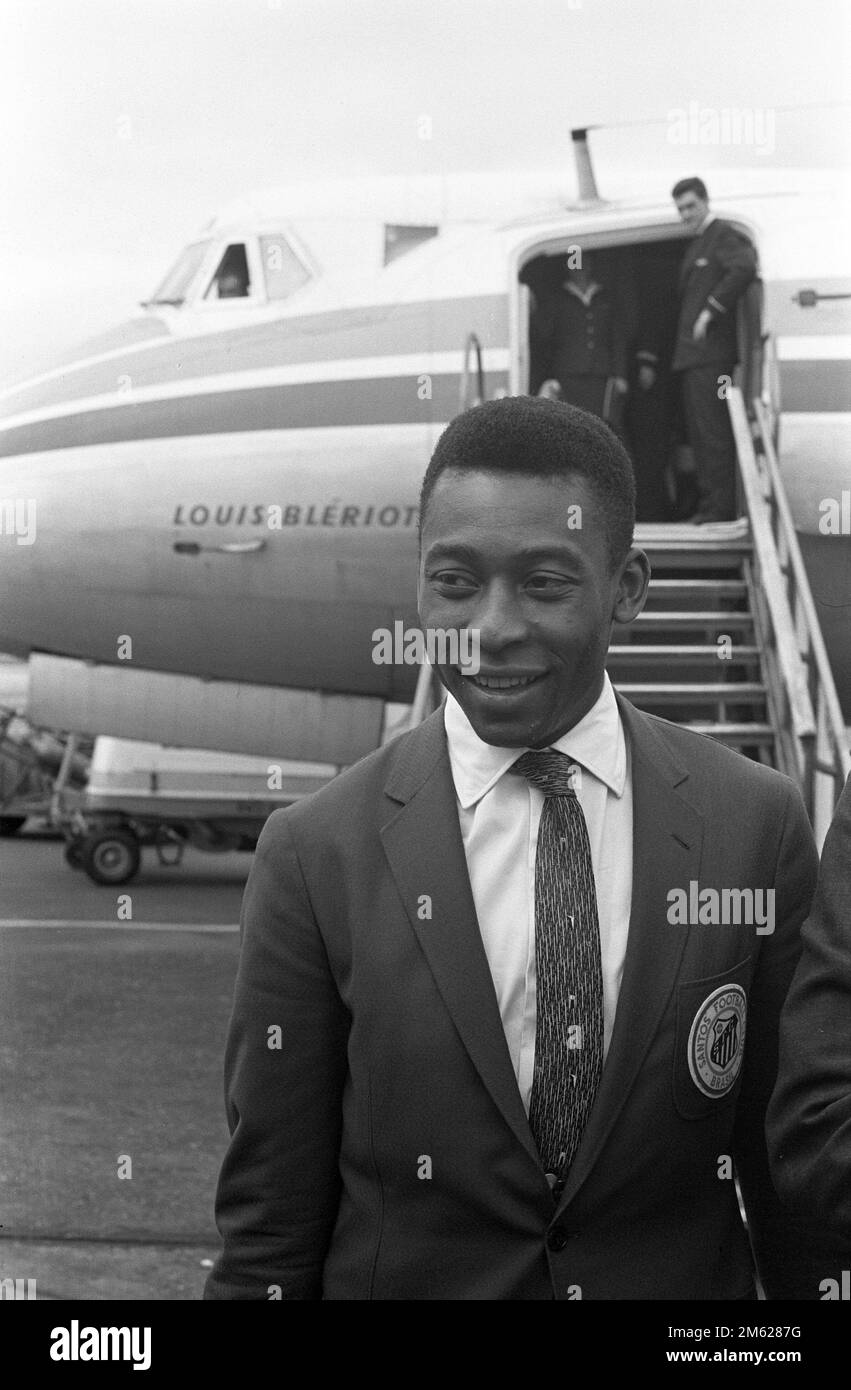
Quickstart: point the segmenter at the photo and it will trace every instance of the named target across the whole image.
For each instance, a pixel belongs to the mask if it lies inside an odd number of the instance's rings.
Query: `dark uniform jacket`
[[[216,1215],[225,1246],[204,1291],[212,1299],[364,1300],[739,1299],[753,1296],[753,1259],[739,1212],[731,1160],[739,1173],[760,1269],[770,1296],[816,1297],[824,1261],[809,1259],[806,1237],[781,1208],[768,1175],[763,1114],[775,1080],[778,1017],[799,953],[799,930],[815,888],[817,856],[801,797],[787,778],[701,736],[644,714],[618,697],[633,764],[634,868],[628,947],[613,1033],[598,1094],[566,1186],[556,1205],[533,1141],[513,1069],[473,903],[441,710],[309,798],[270,817],[261,837],[245,894],[240,961],[226,1059],[227,1111],[232,1137],[220,1178]],[[752,925],[675,925],[669,919],[669,889],[699,887],[776,889],[776,930],[759,936]]]
[[[757,274],[757,253],[748,238],[726,221],[715,218],[702,233],[689,243],[680,270],[680,307],[673,363],[674,370],[717,364],[734,365],[738,359],[737,330],[735,306],[740,296]],[[708,308],[713,315],[703,342],[695,342],[691,334],[698,314]]]
[[[783,1013],[781,1025],[781,1062],[777,1086],[769,1113],[769,1142],[775,1180],[778,1190],[851,1242],[851,780],[847,781],[825,842],[814,904],[802,931],[803,951]]]
[[[627,377],[628,347],[617,304],[605,286],[599,286],[587,305],[568,289],[560,288],[552,298],[541,307],[533,331],[543,376],[563,381],[571,376]]]

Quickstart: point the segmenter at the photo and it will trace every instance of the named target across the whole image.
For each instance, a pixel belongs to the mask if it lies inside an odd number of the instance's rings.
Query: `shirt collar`
[[[583,291],[576,285],[574,281],[568,279],[564,283],[564,287],[568,292],[576,296],[586,306],[590,305],[594,295],[600,291],[602,287],[599,283],[593,282]]]
[[[709,211],[697,229],[696,236],[701,236],[709,226],[711,222],[715,220],[716,215]]]
[[[550,746],[564,753],[601,781],[619,798],[625,789],[627,765],[625,738],[613,688],[608,676],[604,674],[603,688],[596,702],[579,723]],[[487,744],[478,737],[458,702],[451,694],[447,694],[444,717],[453,780],[460,805],[466,809],[478,802],[496,783],[525,750],[520,748],[505,748]]]

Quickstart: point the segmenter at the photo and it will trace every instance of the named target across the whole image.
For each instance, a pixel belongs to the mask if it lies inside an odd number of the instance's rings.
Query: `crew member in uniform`
[[[537,356],[542,364],[545,383],[557,382],[561,399],[604,418],[620,434],[622,427],[623,404],[627,389],[628,344],[619,308],[606,286],[593,277],[591,254],[583,252],[580,265],[567,269],[563,283],[540,309],[534,331],[537,342]]]
[[[681,375],[684,416],[688,440],[695,454],[699,498],[697,513],[690,519],[695,523],[732,520],[736,515],[736,453],[727,403],[721,384],[726,379],[731,382],[738,357],[736,321],[736,302],[757,274],[757,260],[754,246],[744,234],[710,212],[707,188],[700,178],[685,178],[676,184],[671,192],[682,221],[695,236],[683,258],[680,275],[680,308],[672,369]]]
[[[802,933],[803,952],[782,1016],[779,1078],[769,1112],[769,1142],[775,1183],[779,1192],[807,1212],[813,1220],[829,1224],[851,1244],[851,778],[841,795],[824,844],[815,899]]]
[[[225,1245],[204,1292],[213,1299],[357,1300],[754,1299],[754,1257],[769,1297],[813,1297],[822,1252],[780,1204],[768,1174],[764,1119],[775,1076],[777,1020],[799,952],[799,930],[815,889],[817,856],[801,795],[786,777],[711,740],[641,712],[614,692],[604,669],[613,625],[629,623],[644,605],[649,561],[633,544],[634,482],[628,454],[601,420],[560,402],[519,396],[487,402],[456,417],[438,441],[422,486],[419,612],[424,629],[477,633],[478,661],[439,665],[447,700],[433,715],[265,824],[245,893],[241,953],[226,1059],[227,1110],[232,1139],[221,1173],[216,1214]],[[773,931],[760,935],[754,921],[711,925],[730,885],[775,893]],[[737,1175],[749,1218],[749,1236],[738,1213]]]

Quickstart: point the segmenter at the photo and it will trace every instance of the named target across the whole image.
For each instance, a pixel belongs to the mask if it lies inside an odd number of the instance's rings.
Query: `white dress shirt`
[[[507,771],[525,750],[492,746],[479,739],[457,701],[447,695],[444,717],[460,824],[474,902],[513,1067],[527,1115],[533,1075],[536,1020],[536,979],[534,877],[537,837],[544,796],[524,778]],[[580,766],[575,788],[588,828],[597,899],[603,980],[604,1059],[609,1047],[626,952],[632,888],[632,786],[628,749],[612,686],[606,675],[599,699],[577,725],[551,745]]]

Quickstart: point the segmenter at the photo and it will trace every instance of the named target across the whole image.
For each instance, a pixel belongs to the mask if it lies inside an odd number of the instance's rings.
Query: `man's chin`
[[[478,737],[484,742],[495,746],[525,748],[539,736],[539,731],[548,725],[549,710],[542,708],[541,691],[485,691],[473,684],[469,678],[455,673],[455,678],[444,682],[458,702]]]

